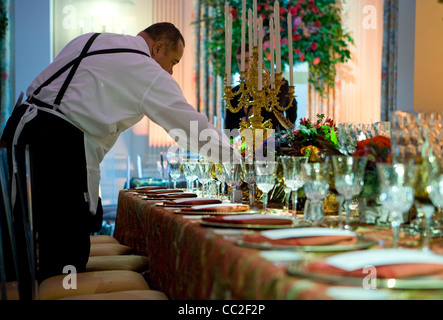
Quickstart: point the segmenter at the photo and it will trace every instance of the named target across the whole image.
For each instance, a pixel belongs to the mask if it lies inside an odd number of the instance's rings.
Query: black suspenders
[[[60,69],[49,78],[38,88],[34,92],[32,96],[28,101],[41,107],[53,109],[54,108],[58,108],[68,87],[74,76],[82,60],[90,56],[102,54],[123,53],[132,53],[141,54],[150,57],[147,53],[139,50],[122,48],[110,49],[99,50],[88,52],[91,46],[94,41],[101,33],[94,33],[91,37],[87,42],[83,49],[81,53],[78,57],[71,61]],[[51,83],[69,69],[70,67],[71,69],[62,86],[52,106],[34,97],[34,96],[39,94],[40,91]]]

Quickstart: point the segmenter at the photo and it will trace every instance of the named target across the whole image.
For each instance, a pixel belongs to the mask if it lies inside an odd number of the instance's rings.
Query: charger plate
[[[254,224],[243,224],[227,223],[211,222],[205,221],[201,221],[201,225],[209,227],[231,228],[242,229],[268,230],[271,229],[280,229],[299,228],[308,227],[312,224],[306,221],[296,221],[292,224],[280,225],[276,225]]]
[[[287,273],[293,276],[305,278],[329,284],[338,285],[344,285],[360,287],[369,281],[371,285],[379,289],[381,288],[388,289],[409,289],[413,290],[430,289],[443,289],[443,278],[434,276],[424,277],[419,277],[399,279],[386,279],[374,278],[366,281],[364,277],[361,278],[322,274],[311,271],[306,271],[304,266],[297,262],[288,264]]]
[[[251,214],[256,214],[260,212],[258,211],[251,211],[231,212],[223,212],[203,211],[194,211],[178,210],[174,210],[174,212],[178,214],[195,215],[237,215],[246,214],[244,215]]]
[[[377,244],[377,242],[362,236],[358,236],[357,240],[354,244],[348,245],[329,245],[307,246],[301,246],[279,245],[274,245],[266,242],[260,243],[246,242],[242,240],[237,240],[236,244],[240,246],[264,250],[290,250],[308,252],[324,252],[347,251],[356,250],[367,249]]]

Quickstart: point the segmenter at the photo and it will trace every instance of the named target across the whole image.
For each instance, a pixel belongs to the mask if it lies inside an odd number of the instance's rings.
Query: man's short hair
[[[236,53],[236,55],[240,55],[241,53],[241,46],[240,44],[237,48]],[[249,43],[245,43],[245,52],[249,52]]]
[[[185,43],[184,38],[179,30],[171,23],[165,22],[157,23],[152,25],[144,30],[142,31],[149,35],[154,41],[164,41],[170,44],[173,50],[175,50],[179,41],[182,41],[184,47]]]

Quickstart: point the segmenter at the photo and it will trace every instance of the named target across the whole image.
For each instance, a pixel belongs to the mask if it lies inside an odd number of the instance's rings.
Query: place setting
[[[289,264],[287,271],[290,275],[306,278],[330,284],[337,284],[361,287],[366,285],[368,289],[374,288],[395,289],[443,289],[443,256],[422,250],[399,248],[388,248],[386,249],[378,249],[353,251],[330,256],[326,258],[312,261],[308,259],[302,260]]]

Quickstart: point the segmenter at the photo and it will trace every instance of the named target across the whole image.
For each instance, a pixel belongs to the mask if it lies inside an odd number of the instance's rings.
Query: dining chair
[[[76,296],[113,293],[117,292],[146,291],[145,298],[151,300],[157,298],[164,297],[161,292],[155,290],[151,290],[147,282],[141,273],[135,271],[123,270],[90,271],[84,272],[63,274],[51,277],[44,280],[39,283],[36,280],[36,274],[37,260],[35,248],[35,236],[33,228],[32,195],[32,184],[31,180],[32,172],[29,146],[25,147],[24,156],[17,153],[15,158],[23,161],[19,162],[25,166],[17,166],[18,170],[17,175],[18,187],[22,200],[24,195],[26,200],[22,207],[21,216],[18,220],[23,221],[23,225],[26,231],[26,256],[28,260],[28,269],[23,272],[18,271],[17,277],[19,286],[19,298],[25,300],[33,299],[38,300],[52,300]],[[104,299],[103,296],[96,296],[96,298]],[[12,214],[12,207],[10,207],[9,213]],[[108,299],[112,299],[111,295]],[[24,159],[20,158],[21,155]]]

